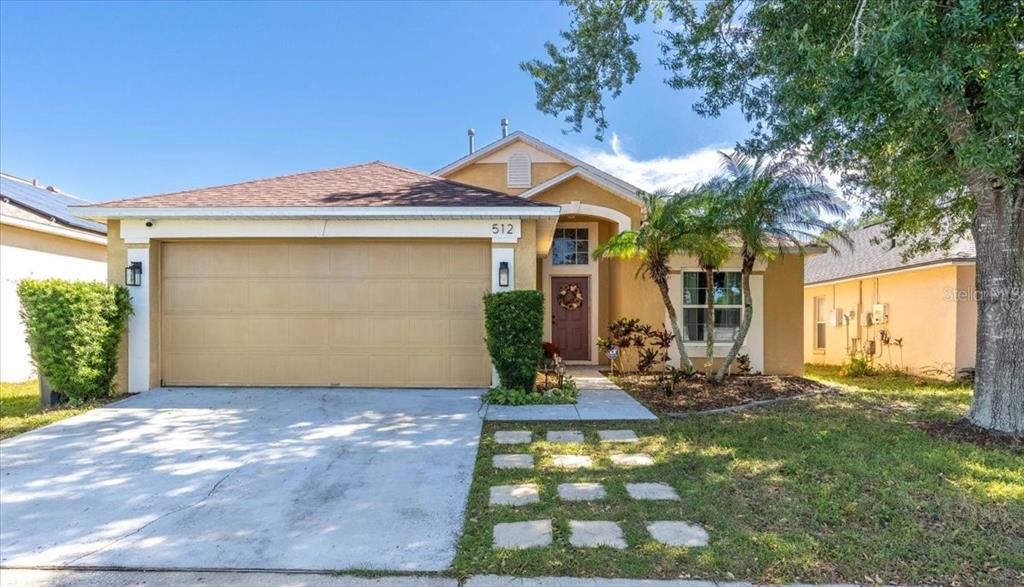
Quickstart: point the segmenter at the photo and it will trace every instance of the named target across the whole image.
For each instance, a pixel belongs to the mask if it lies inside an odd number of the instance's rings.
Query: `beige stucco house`
[[[19,316],[20,305],[16,291],[16,282],[21,279],[58,277],[66,279],[104,281],[106,277],[106,227],[102,224],[82,219],[69,212],[68,206],[87,202],[51,187],[43,187],[32,181],[0,173],[0,381],[22,381],[35,377],[35,366],[32,362],[23,324]]]
[[[804,307],[804,356],[807,363],[841,365],[854,353],[870,357],[877,366],[890,367],[930,376],[953,377],[975,366],[977,307],[975,288],[975,254],[973,241],[960,239],[947,251],[935,251],[903,259],[903,249],[885,237],[885,224],[876,224],[851,232],[852,250],[838,244],[840,254],[825,254],[808,259],[805,270]]]
[[[378,162],[189,191],[110,202],[78,209],[81,215],[109,222],[110,279],[121,284],[131,263],[141,268],[140,285],[130,287],[135,311],[129,326],[126,367],[128,390],[139,391],[162,385],[297,385],[477,387],[491,384],[493,376],[483,341],[482,293],[534,288],[546,293],[545,336],[559,346],[566,361],[584,364],[604,363],[595,341],[617,317],[635,317],[655,325],[664,325],[667,316],[655,286],[635,276],[635,262],[594,259],[593,249],[616,232],[638,227],[643,219],[636,187],[518,131],[429,174]],[[759,266],[752,282],[755,319],[745,346],[755,370],[773,373],[801,373],[803,259],[786,254],[772,264]],[[702,353],[704,284],[692,259],[674,258],[673,292],[693,354]],[[742,310],[735,259],[715,282],[724,301],[719,306],[718,355],[726,353]]]

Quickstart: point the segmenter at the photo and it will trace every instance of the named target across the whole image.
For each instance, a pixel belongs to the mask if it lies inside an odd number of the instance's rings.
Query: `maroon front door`
[[[589,360],[591,355],[589,341],[589,314],[590,310],[589,277],[551,277],[552,341],[558,348],[564,360]]]

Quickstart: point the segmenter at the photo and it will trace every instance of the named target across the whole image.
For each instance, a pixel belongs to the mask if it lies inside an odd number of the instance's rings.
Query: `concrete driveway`
[[[338,569],[443,570],[451,564],[460,532],[481,428],[477,390],[245,389],[188,388],[151,391],[0,443],[0,564],[7,566],[52,566],[220,569]]]

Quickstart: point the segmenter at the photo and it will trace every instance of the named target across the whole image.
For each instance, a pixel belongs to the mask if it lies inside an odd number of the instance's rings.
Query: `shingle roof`
[[[854,249],[849,249],[845,243],[835,242],[839,253],[827,253],[809,258],[805,262],[805,284],[811,284],[870,275],[887,271],[916,267],[951,261],[973,261],[975,257],[974,241],[969,238],[960,239],[947,251],[934,251],[913,256],[904,262],[902,256],[903,247],[898,246],[893,248],[890,240],[885,238],[886,224],[878,223],[849,233]]]
[[[106,208],[209,208],[232,207],[501,207],[548,206],[499,192],[485,189],[418,172],[379,161],[369,163],[263,179],[227,185],[105,202],[96,206]]]
[[[0,176],[0,195],[4,199],[45,219],[68,227],[85,230],[102,235],[106,235],[106,226],[101,223],[85,220],[74,215],[68,206],[76,206],[90,203],[85,200],[60,192],[33,185],[23,180],[5,174]]]

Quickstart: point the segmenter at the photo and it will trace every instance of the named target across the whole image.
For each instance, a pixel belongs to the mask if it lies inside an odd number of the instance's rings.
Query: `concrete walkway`
[[[600,578],[546,577],[522,578],[503,576],[472,576],[462,582],[454,578],[436,576],[391,576],[371,578],[346,575],[218,572],[54,571],[4,569],[0,576],[0,587],[168,587],[180,585],[205,585],[221,587],[480,587],[754,587],[754,583],[690,580],[610,579]],[[857,587],[852,584],[829,584],[821,587]],[[807,587],[806,583],[785,587]]]
[[[512,406],[484,405],[484,419],[492,421],[593,421],[616,420],[658,420],[656,416],[593,367],[575,367],[567,370],[567,374],[574,378],[580,391],[577,404]]]

